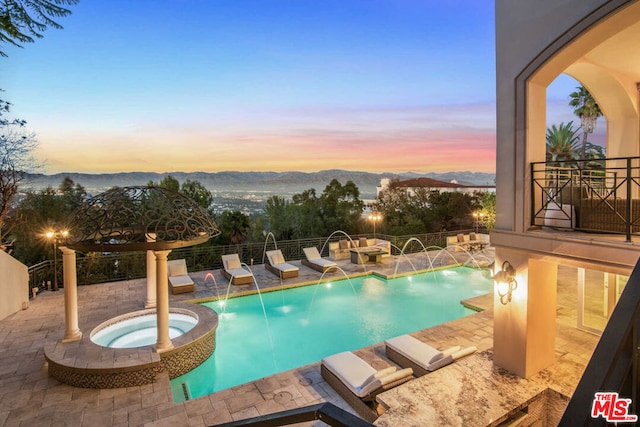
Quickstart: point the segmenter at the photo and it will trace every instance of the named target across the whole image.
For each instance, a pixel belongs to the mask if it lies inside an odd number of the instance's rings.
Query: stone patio
[[[207,426],[327,401],[354,412],[321,378],[318,362],[313,364],[182,403],[174,404],[167,373],[160,374],[155,383],[143,386],[113,389],[81,389],[62,384],[48,376],[43,350],[46,343],[59,341],[64,333],[63,291],[55,292],[44,291],[31,301],[28,309],[15,313],[0,322],[0,426],[51,426],[55,425],[100,426]],[[145,279],[78,287],[79,327],[84,334],[89,334],[95,325],[117,315],[141,309],[144,305],[146,284]],[[489,354],[492,346],[492,296],[482,296],[469,302],[485,311],[413,334],[442,349],[451,345],[476,345],[482,354]],[[544,386],[555,388],[566,394],[570,394],[596,343],[597,337],[571,327],[564,321],[558,321],[556,342],[558,366],[573,366],[571,375],[554,380],[554,370],[544,373],[537,379],[524,380],[533,388]],[[171,302],[204,299],[226,294],[228,281],[221,276],[219,271],[205,272],[190,273],[196,284],[196,293],[172,295]],[[377,265],[354,265],[347,260],[339,263],[346,274],[367,274],[374,270],[384,275],[393,275],[396,268],[396,259],[392,257]],[[392,364],[385,357],[382,343],[355,352],[377,368]],[[418,419],[392,408],[376,422],[381,425],[416,425]],[[280,279],[257,264],[252,269],[262,289],[281,286]],[[317,282],[321,274],[294,261],[300,268],[300,277],[283,281],[286,286]],[[427,267],[426,257],[422,254],[412,256],[412,264],[419,270]],[[244,293],[253,291],[254,285],[232,286],[229,293]],[[411,271],[413,267],[405,259],[397,265],[399,272]],[[571,272],[565,278],[561,267],[559,274],[564,284],[572,286]],[[391,403],[398,396],[390,395],[382,398]],[[559,304],[573,304],[559,298]],[[490,249],[486,254],[490,260],[493,256]],[[215,281],[207,274],[212,273]]]

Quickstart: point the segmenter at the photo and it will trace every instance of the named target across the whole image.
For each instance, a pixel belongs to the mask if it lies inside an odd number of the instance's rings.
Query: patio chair
[[[477,351],[477,347],[473,346],[463,348],[457,346],[441,351],[409,335],[402,335],[385,341],[385,351],[388,358],[400,366],[413,369],[415,375],[419,377],[445,366],[462,357],[473,353]]]
[[[373,422],[380,414],[377,409],[376,395],[413,379],[413,373],[411,369],[399,369],[395,367],[386,368],[378,371],[352,352],[347,351],[324,358],[321,362],[321,374],[323,378],[358,414],[369,422]]]
[[[306,258],[301,261],[302,264],[313,269],[322,273],[332,269],[337,269],[337,264],[333,261],[322,258],[316,247],[310,247],[306,248],[302,248]]]
[[[169,284],[172,294],[180,294],[194,291],[194,283],[188,274],[185,259],[179,259],[177,260],[169,260],[167,263],[167,267]]]
[[[246,269],[242,267],[239,256],[236,252],[235,254],[222,255],[223,267],[221,271],[223,276],[229,280],[232,285],[244,285],[253,283],[254,277],[252,273]]]
[[[282,254],[281,250],[266,251],[267,258],[267,262],[265,264],[265,268],[269,271],[277,275],[282,279],[297,277],[299,273],[299,268],[293,265],[286,263]]]

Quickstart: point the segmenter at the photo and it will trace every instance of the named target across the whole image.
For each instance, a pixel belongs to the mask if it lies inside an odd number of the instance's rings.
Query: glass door
[[[577,327],[580,329],[600,334],[605,326],[609,317],[612,312],[627,281],[628,277],[620,275],[591,270],[587,270],[583,268],[578,268],[578,288]]]

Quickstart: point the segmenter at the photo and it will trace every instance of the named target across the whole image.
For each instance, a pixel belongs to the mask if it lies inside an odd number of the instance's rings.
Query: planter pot
[[[573,205],[565,204],[558,204],[551,202],[548,206],[545,212],[544,226],[554,228],[575,229],[575,211]]]

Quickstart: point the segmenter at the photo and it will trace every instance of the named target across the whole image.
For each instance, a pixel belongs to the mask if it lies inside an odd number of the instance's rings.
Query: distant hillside
[[[90,194],[96,194],[114,186],[132,186],[145,185],[150,181],[159,182],[169,174],[181,183],[188,179],[198,181],[214,193],[237,193],[249,190],[284,195],[297,193],[313,187],[320,193],[333,178],[343,183],[353,181],[361,191],[363,198],[375,198],[375,188],[382,178],[390,178],[407,179],[419,177],[427,177],[444,181],[456,180],[459,184],[476,185],[494,185],[495,174],[471,172],[465,171],[461,172],[431,173],[421,174],[409,172],[400,174],[392,173],[374,173],[340,170],[325,170],[311,173],[301,172],[246,172],[228,171],[211,173],[205,172],[194,172],[190,173],[180,172],[162,173],[140,172],[130,172],[103,174],[71,173],[60,173],[51,175],[35,174],[29,175],[24,182],[24,187],[38,191],[48,186],[57,187],[66,176],[84,186]]]

